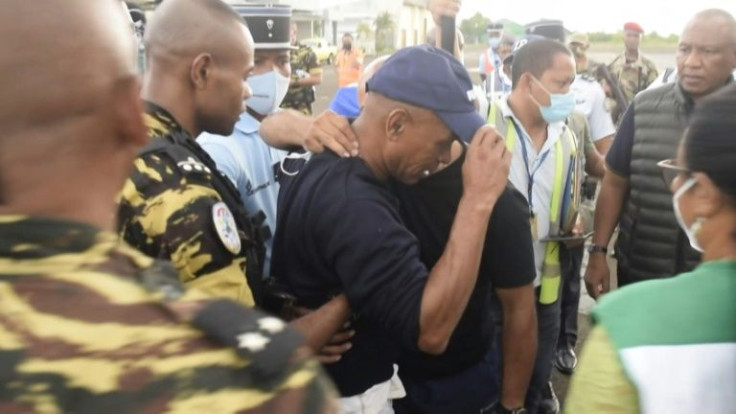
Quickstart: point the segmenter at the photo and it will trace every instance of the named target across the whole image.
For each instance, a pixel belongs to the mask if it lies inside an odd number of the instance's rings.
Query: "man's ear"
[[[214,67],[214,63],[212,57],[209,53],[204,53],[197,56],[192,62],[190,70],[190,80],[196,89],[204,89],[211,77]]]
[[[694,173],[693,176],[697,181],[697,185],[692,190],[695,197],[694,212],[696,216],[707,218],[717,214],[724,206],[727,201],[713,181],[705,173]]]
[[[389,141],[398,141],[400,136],[402,135],[405,130],[407,124],[411,121],[411,117],[407,110],[403,108],[396,108],[388,116],[386,122],[386,136]]]
[[[140,82],[138,76],[133,76],[127,79],[120,80],[115,87],[114,103],[112,108],[115,119],[115,126],[119,136],[124,145],[131,145],[137,148],[141,147],[147,144],[149,140],[146,128],[143,121],[143,105],[140,96]]]

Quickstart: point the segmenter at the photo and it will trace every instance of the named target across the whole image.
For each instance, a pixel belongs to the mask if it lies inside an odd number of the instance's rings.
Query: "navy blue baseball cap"
[[[503,61],[504,64],[511,64],[515,55],[522,47],[526,45],[537,41],[546,39],[544,36],[532,34],[528,34],[523,36],[516,40],[513,47],[512,53],[505,57]]]
[[[380,94],[390,99],[430,110],[436,114],[456,136],[469,143],[475,134],[486,122],[476,111],[473,87],[469,74],[463,65],[449,53],[439,48],[425,44],[402,49],[393,54],[367,83],[367,91]]]

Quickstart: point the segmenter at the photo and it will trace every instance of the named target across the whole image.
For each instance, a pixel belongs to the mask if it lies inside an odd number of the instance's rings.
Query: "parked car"
[[[329,43],[326,39],[322,38],[312,38],[308,39],[304,39],[301,43],[309,47],[313,50],[317,57],[318,61],[322,64],[326,63],[331,64],[336,56],[337,54],[337,47]]]

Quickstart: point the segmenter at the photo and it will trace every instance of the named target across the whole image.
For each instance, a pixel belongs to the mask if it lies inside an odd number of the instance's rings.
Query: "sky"
[[[507,1],[487,0],[463,0],[459,19],[465,19],[479,12],[493,20],[505,18],[521,24],[525,24],[542,18],[563,20],[567,30],[587,32],[615,32],[621,30],[624,22],[633,21],[638,23],[648,32],[655,31],[661,35],[680,34],[684,26],[691,17],[699,11],[710,8],[721,8],[736,16],[736,0],[611,0],[511,0]]]

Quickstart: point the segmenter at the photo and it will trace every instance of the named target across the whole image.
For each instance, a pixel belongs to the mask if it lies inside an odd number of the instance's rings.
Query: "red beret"
[[[629,22],[624,25],[624,30],[627,31],[633,31],[641,33],[645,33],[642,27],[637,23],[633,22]]]

